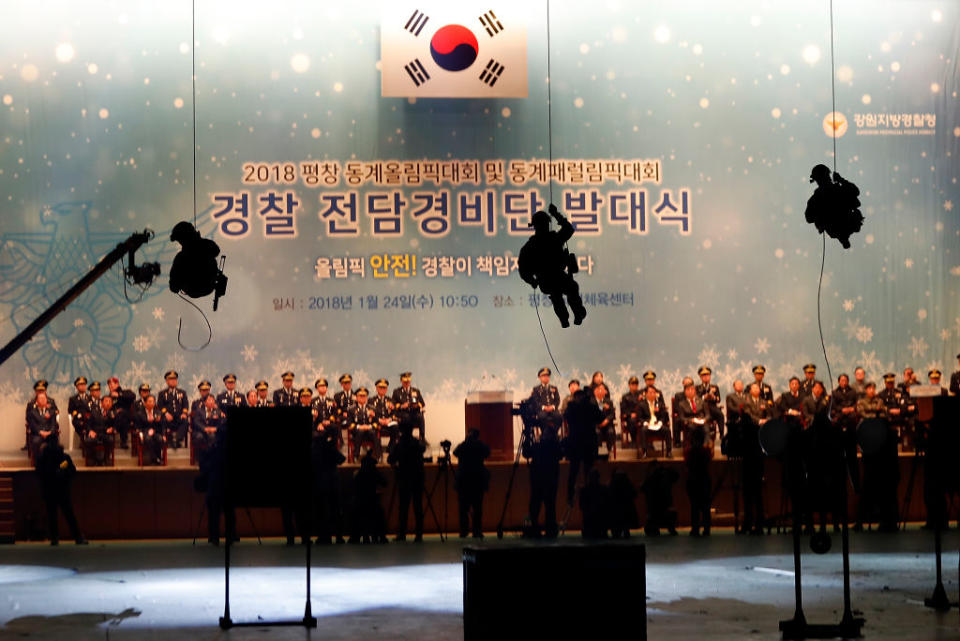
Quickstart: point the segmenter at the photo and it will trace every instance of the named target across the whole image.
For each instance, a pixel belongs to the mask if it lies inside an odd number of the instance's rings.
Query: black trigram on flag
[[[502,24],[491,9],[478,18],[479,20],[489,35],[492,37],[504,29]]]
[[[492,59],[490,60],[478,78],[490,87],[493,87],[504,71],[505,67],[501,64]]]
[[[405,65],[404,68],[407,73],[418,87],[431,78],[422,63],[418,59],[414,59],[413,61]]]
[[[403,28],[418,37],[429,19],[430,18],[418,10],[415,10]]]

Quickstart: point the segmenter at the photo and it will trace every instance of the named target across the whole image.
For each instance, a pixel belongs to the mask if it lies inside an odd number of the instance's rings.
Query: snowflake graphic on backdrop
[[[698,362],[711,368],[716,368],[719,364],[720,355],[715,345],[710,345],[703,348],[698,355]]]
[[[129,381],[130,387],[137,386],[143,382],[149,382],[153,377],[154,369],[148,365],[146,361],[131,361],[130,366],[123,374],[124,380]]]
[[[150,349],[151,345],[151,341],[149,337],[145,335],[138,335],[133,339],[132,343],[134,348],[136,352],[141,353],[146,351]]]
[[[854,310],[855,305],[855,301],[851,299],[845,299],[842,305],[844,311],[850,312]]]
[[[730,348],[727,352],[727,359],[731,361],[736,361],[738,357],[738,353],[736,349],[735,349]]]
[[[914,358],[923,357],[926,353],[929,346],[923,337],[912,337],[908,348]]]
[[[754,344],[754,350],[759,354],[767,354],[770,348],[770,344],[766,337],[762,338],[758,338]]]
[[[244,362],[253,362],[257,359],[258,351],[254,345],[246,345],[245,343],[241,352]]]
[[[152,312],[153,318],[160,321],[164,319],[165,315],[165,311],[160,307],[155,307]]]
[[[861,327],[860,323],[858,319],[847,319],[845,326],[842,331],[848,340],[855,340]]]
[[[862,343],[867,343],[871,341],[873,337],[873,332],[871,328],[866,326],[859,327],[856,335],[856,339]]]

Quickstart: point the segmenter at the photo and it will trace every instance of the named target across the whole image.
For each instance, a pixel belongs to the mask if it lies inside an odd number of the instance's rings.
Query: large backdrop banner
[[[150,227],[157,236],[140,255],[161,262],[163,276],[145,293],[124,286],[118,270],[103,278],[0,369],[2,446],[19,445],[23,405],[36,378],[47,378],[62,408],[77,375],[161,386],[164,370],[176,369],[191,396],[198,381],[236,372],[244,389],[293,369],[298,386],[349,372],[363,386],[410,369],[429,403],[456,407],[474,389],[529,389],[540,366],[552,365],[540,323],[555,360],[559,384],[601,369],[619,393],[630,375],[654,369],[661,389],[672,389],[704,363],[724,390],[760,362],[777,388],[810,360],[825,370],[817,325],[822,238],[804,219],[811,167],[823,162],[860,186],[865,223],[847,251],[828,238],[822,286],[822,329],[834,376],[862,364],[872,379],[905,366],[952,371],[960,344],[960,283],[958,52],[960,48],[960,7],[952,2],[862,0],[836,3],[832,74],[829,3],[722,2],[338,3],[195,1],[146,2],[12,0],[0,24],[0,337],[7,342],[128,233]],[[531,213],[553,201],[574,224],[579,283],[589,315],[581,328],[561,329],[549,303],[520,280],[515,265]],[[226,256],[227,294],[214,313],[209,299],[198,302],[213,324],[213,341],[200,352],[207,330],[201,315],[170,291],[165,277],[178,246],[168,240],[174,223],[195,218]]]

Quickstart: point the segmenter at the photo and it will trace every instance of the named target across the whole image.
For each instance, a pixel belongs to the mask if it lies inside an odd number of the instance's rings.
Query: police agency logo
[[[453,98],[524,97],[528,96],[525,15],[517,8],[471,7],[470,3],[454,3],[434,8],[417,7],[401,4],[391,7],[383,17],[381,27],[381,92],[383,97],[440,97]]]
[[[822,122],[824,133],[831,138],[841,138],[847,131],[849,127],[849,122],[845,115],[839,112],[829,112],[824,118]]]

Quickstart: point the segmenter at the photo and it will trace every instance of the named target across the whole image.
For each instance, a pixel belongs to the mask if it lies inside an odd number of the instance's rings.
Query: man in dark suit
[[[696,388],[691,379],[685,386],[683,391],[684,397],[679,402],[677,407],[678,411],[677,413],[680,426],[683,434],[683,438],[686,439],[688,434],[695,428],[704,428],[708,421],[706,404],[697,396]]]
[[[655,388],[647,387],[645,391],[645,396],[636,407],[638,429],[642,456],[646,457],[648,449],[648,433],[656,433],[663,436],[666,446],[666,452],[669,457],[672,449],[672,440],[669,434],[669,414],[666,408],[658,398]]]
[[[162,463],[162,455],[163,439],[161,414],[156,405],[156,398],[148,394],[142,407],[135,408],[134,419],[134,429],[141,434],[144,464],[151,465]]]
[[[803,417],[803,403],[804,397],[800,392],[800,380],[796,377],[792,377],[789,382],[789,390],[781,394],[777,404],[777,410],[779,415],[788,425],[802,427]]]
[[[950,379],[949,390],[950,394],[955,395],[960,395],[960,369],[952,374]],[[960,354],[957,354],[958,363],[958,367],[960,367]]]
[[[743,460],[744,521],[740,531],[754,535],[762,535],[764,522],[763,493],[764,458],[759,439],[759,429],[773,416],[773,405],[760,396],[760,386],[752,382],[748,394],[744,396],[742,392],[738,393],[736,383],[733,400],[728,396],[728,409],[731,401],[735,402],[740,416],[741,444],[741,453]]]
[[[681,389],[672,396],[670,405],[672,421],[673,447],[681,448],[682,438],[684,431],[679,415],[679,404],[685,398],[684,389],[689,385],[694,383],[692,377],[683,377],[681,384]]]
[[[628,390],[622,396],[620,400],[620,419],[623,432],[628,435],[632,441],[641,451],[645,456],[646,448],[643,431],[640,426],[639,409],[642,399],[639,389],[639,379],[635,376],[631,376],[628,381]]]

